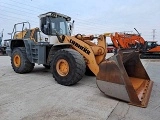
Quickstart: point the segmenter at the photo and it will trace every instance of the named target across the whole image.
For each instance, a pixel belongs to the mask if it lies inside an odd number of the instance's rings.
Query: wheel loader
[[[86,36],[79,34],[72,36],[71,33],[72,28],[71,23],[71,17],[59,13],[53,12],[49,12],[39,15],[40,21],[40,27],[38,28],[30,29],[30,23],[26,22],[15,24],[12,34],[12,37],[9,41],[10,45],[7,49],[7,53],[11,58],[11,64],[14,71],[21,74],[31,72],[33,69],[35,64],[42,64],[46,66],[50,67],[54,78],[59,84],[67,86],[73,85],[80,81],[83,77],[87,68],[95,74],[97,80],[96,83],[99,89],[105,94],[111,97],[116,98],[129,103],[136,106],[143,107],[147,107],[151,92],[153,83],[150,79],[139,58],[138,53],[134,51],[120,52],[113,56],[108,59],[105,58],[107,53],[107,49],[105,35],[99,35],[97,38],[93,35]],[[16,32],[16,26],[22,23],[22,32]],[[24,28],[24,24],[28,24],[29,28],[28,29]],[[97,40],[97,44],[92,42],[93,40]]]

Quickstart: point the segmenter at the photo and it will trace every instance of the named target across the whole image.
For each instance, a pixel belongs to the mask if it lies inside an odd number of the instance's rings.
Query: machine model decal
[[[90,53],[90,52],[87,47],[86,49],[85,47],[80,45],[80,44],[76,42],[71,39],[70,38],[70,43],[83,51],[89,55]]]

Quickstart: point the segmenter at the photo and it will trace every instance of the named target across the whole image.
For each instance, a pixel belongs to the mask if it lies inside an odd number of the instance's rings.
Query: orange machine
[[[143,45],[140,50],[141,55],[140,56],[141,59],[160,59],[160,45],[157,44],[157,41],[145,41]]]
[[[105,33],[104,35],[111,38],[113,45],[114,46],[118,49],[135,49],[139,51],[141,55],[140,54],[140,58],[145,58],[160,59],[160,47],[157,43],[157,41],[145,41],[141,36],[137,30],[135,29],[138,33],[139,34],[135,34],[121,33],[116,32],[114,33]]]
[[[7,52],[11,57],[11,63],[13,70],[17,73],[27,73],[32,71],[36,63],[39,64],[48,65],[51,69],[54,79],[60,84],[68,86],[75,84],[82,79],[87,68],[92,71],[95,75],[97,80],[97,85],[100,90],[105,94],[109,96],[129,102],[130,104],[142,107],[146,107],[148,103],[153,83],[150,79],[139,58],[139,54],[134,51],[127,51],[119,53],[107,59],[105,58],[107,53],[106,39],[104,35],[99,35],[97,38],[92,35],[88,36],[84,36],[79,34],[75,36],[71,36],[69,29],[67,25],[71,18],[65,15],[59,13],[53,12],[48,12],[40,15],[40,31],[36,32],[39,33],[34,35],[41,35],[41,37],[36,37],[35,40],[31,40],[30,35],[27,39],[22,37],[17,39],[13,37],[10,41],[10,45]],[[97,40],[97,44],[91,42],[95,39]]]
[[[132,48],[137,48],[138,46],[139,45],[144,44],[145,41],[144,40],[142,37],[136,34],[132,34],[122,33],[114,32],[116,33],[112,33],[108,34],[108,33],[103,34],[111,38],[112,42],[115,47],[121,49],[119,48],[123,49]]]

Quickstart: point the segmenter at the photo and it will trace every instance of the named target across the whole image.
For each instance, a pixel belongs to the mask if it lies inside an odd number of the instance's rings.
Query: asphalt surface
[[[50,72],[51,71],[46,69],[40,65],[36,65],[32,73],[24,74],[18,74],[14,72],[11,66],[9,56],[0,56],[0,120],[160,120],[160,84],[159,76],[160,66],[160,60],[142,60],[142,64],[143,63],[150,77],[154,82],[153,88],[150,100],[147,108],[142,108],[133,106],[121,101],[110,98],[106,96],[100,92],[96,85],[96,81],[95,77],[85,76],[78,84],[69,87],[60,85],[55,81]]]

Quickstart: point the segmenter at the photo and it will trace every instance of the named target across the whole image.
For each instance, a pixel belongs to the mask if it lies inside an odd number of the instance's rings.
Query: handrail
[[[17,26],[21,24],[22,24],[22,37],[23,37],[23,33],[25,24],[28,24],[29,30],[30,30],[30,23],[28,22],[23,22],[19,23],[16,23],[13,28],[13,30],[11,34],[11,39],[15,39],[13,38],[17,32],[21,32],[21,31],[17,31]],[[30,31],[29,32],[29,37],[30,35]]]

